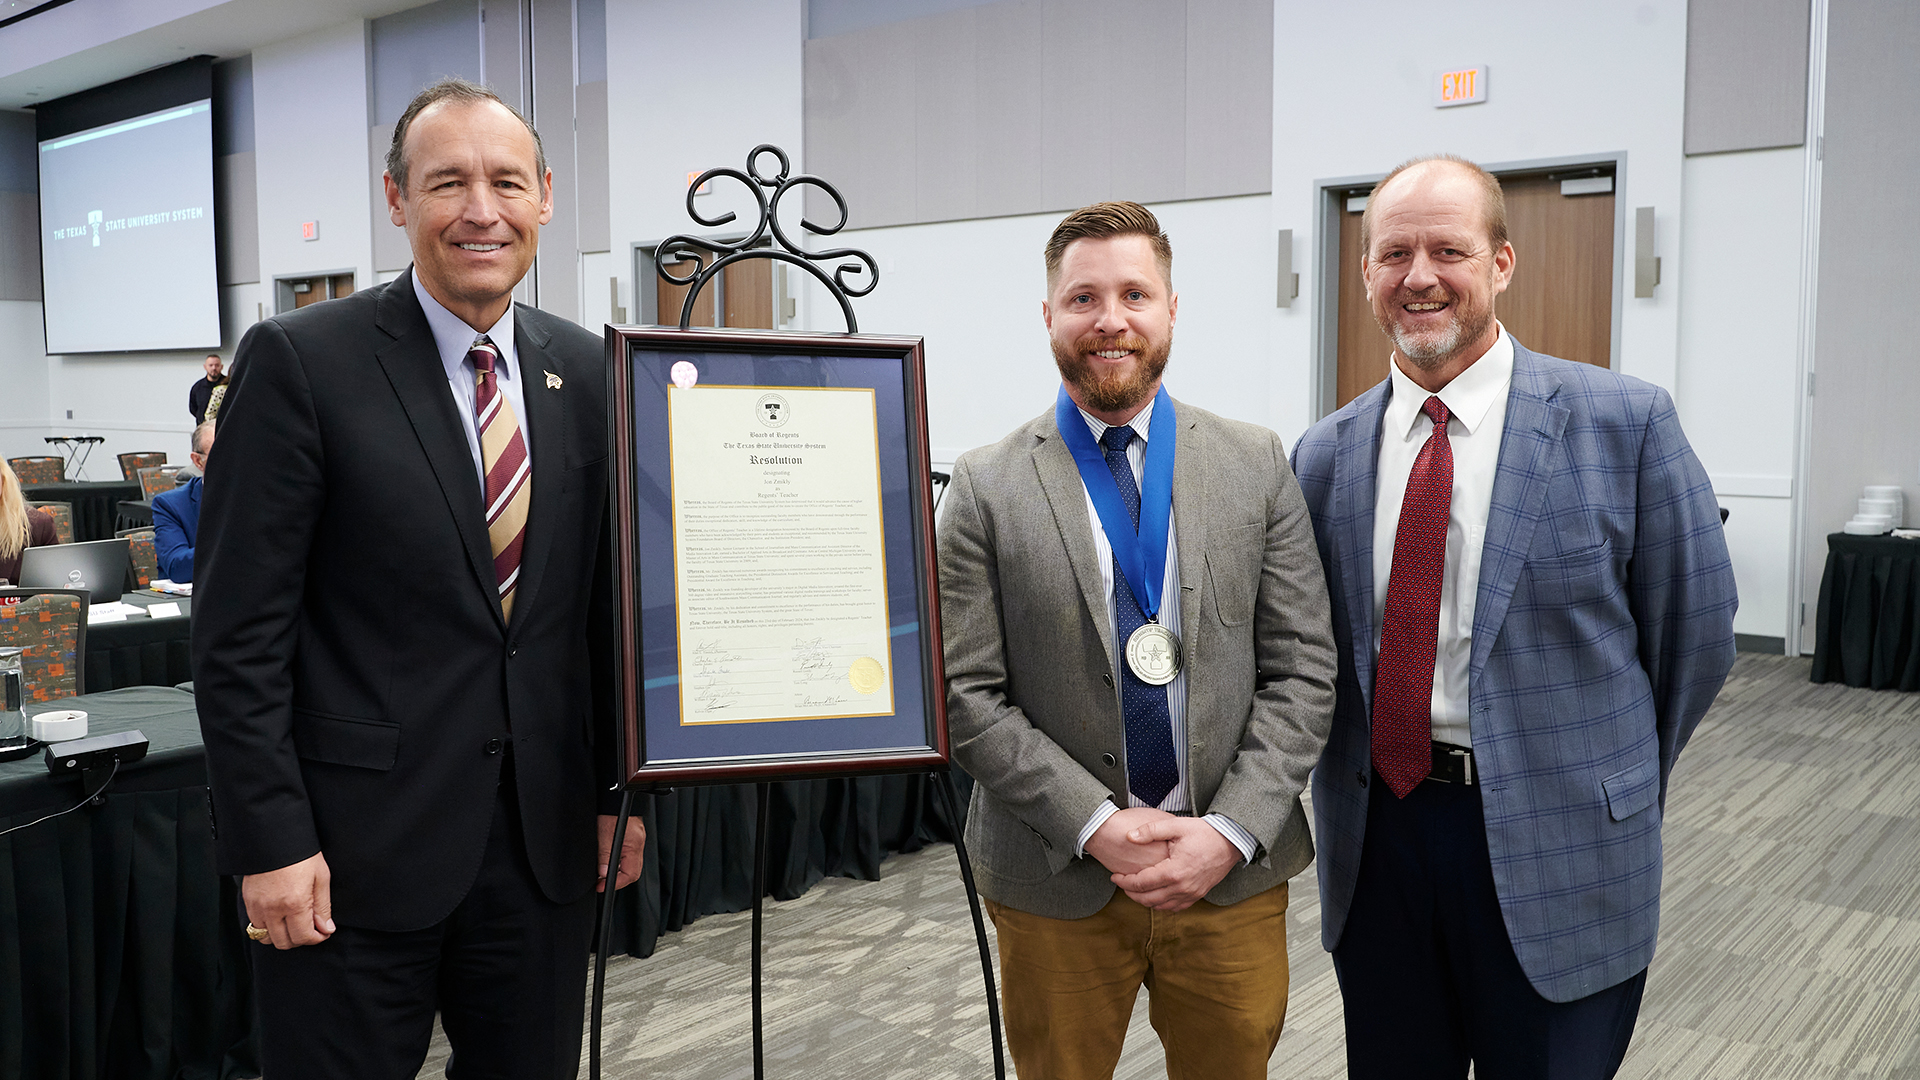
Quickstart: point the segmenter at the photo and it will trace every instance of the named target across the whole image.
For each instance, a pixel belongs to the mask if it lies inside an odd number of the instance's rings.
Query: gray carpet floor
[[[1679,762],[1668,803],[1662,935],[1634,1042],[1620,1076],[1634,1080],[1853,1080],[1920,1076],[1920,695],[1811,685],[1805,659],[1742,655],[1723,693]],[[943,846],[889,860],[878,883],[829,879],[798,899],[766,907],[766,1075],[770,1078],[991,1078],[992,1062],[976,947],[953,851]],[[602,1074],[611,1079],[735,1080],[752,1076],[749,992],[749,914],[711,916],[664,940],[652,958],[617,960],[609,969]],[[1311,868],[1292,883],[1289,922],[1292,1003],[1269,1076],[1307,1080],[1345,1076],[1341,1004],[1330,961],[1319,945],[1319,905]],[[1141,998],[1117,1076],[1163,1077],[1166,1069]],[[440,1076],[448,1048],[438,1037],[422,1076]]]

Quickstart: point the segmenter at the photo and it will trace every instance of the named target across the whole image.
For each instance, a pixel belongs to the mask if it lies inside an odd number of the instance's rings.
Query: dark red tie
[[[485,481],[486,518],[503,618],[511,620],[524,538],[530,510],[530,469],[526,444],[510,401],[498,391],[497,376],[498,348],[483,336],[476,341],[468,355],[476,370],[476,426],[481,444]]]
[[[1372,762],[1396,797],[1403,798],[1429,775],[1432,759],[1431,706],[1446,539],[1452,493],[1453,463],[1447,432],[1449,412],[1437,396],[1430,396],[1421,407],[1433,423],[1432,433],[1417,456],[1406,486],[1396,533],[1383,619],[1382,642],[1377,669],[1371,731]]]

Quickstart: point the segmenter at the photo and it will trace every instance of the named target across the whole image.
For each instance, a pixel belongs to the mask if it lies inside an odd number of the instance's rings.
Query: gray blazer
[[[950,732],[955,760],[977,780],[965,833],[984,895],[1017,909],[1053,918],[1081,918],[1099,911],[1115,892],[1107,870],[1094,859],[1073,857],[1078,834],[1103,799],[1127,806],[1125,746],[1107,608],[1082,481],[1050,410],[997,443],[963,454],[956,465],[939,529],[940,588]],[[1228,905],[1280,884],[1307,865],[1314,851],[1299,798],[1330,730],[1336,661],[1327,593],[1304,502],[1278,435],[1174,401],[1177,430],[1174,496],[1184,654],[1188,672],[1187,761],[1193,812],[1225,814],[1261,844],[1253,864],[1235,869],[1207,895],[1210,902]]]

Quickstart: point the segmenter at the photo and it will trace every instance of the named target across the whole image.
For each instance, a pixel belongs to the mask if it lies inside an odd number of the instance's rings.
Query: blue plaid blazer
[[[1647,967],[1655,950],[1662,865],[1661,826],[1667,781],[1677,756],[1721,686],[1734,658],[1735,585],[1715,499],[1666,391],[1627,376],[1530,352],[1518,343],[1478,587],[1469,673],[1470,723],[1496,889],[1513,947],[1532,985],[1549,1000],[1567,1002],[1616,984]],[[1339,662],[1334,727],[1312,781],[1325,948],[1339,944],[1354,894],[1366,824],[1373,664],[1373,542],[1376,462],[1390,379],[1313,426],[1294,449],[1293,464],[1307,501],[1329,587]]]

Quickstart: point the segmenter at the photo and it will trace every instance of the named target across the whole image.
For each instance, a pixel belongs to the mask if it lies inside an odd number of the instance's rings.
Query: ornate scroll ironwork
[[[798,247],[783,230],[778,217],[779,202],[789,191],[808,186],[816,187],[833,200],[840,217],[831,227],[823,227],[802,216],[801,227],[817,236],[832,236],[848,224],[848,206],[838,190],[821,178],[807,174],[791,175],[790,159],[784,150],[771,144],[759,144],[747,156],[745,171],[724,167],[705,170],[687,188],[687,212],[698,223],[709,228],[727,225],[737,217],[732,211],[709,220],[694,205],[695,192],[711,180],[724,177],[742,182],[756,199],[761,219],[750,235],[731,244],[686,234],[670,236],[657,247],[654,258],[657,271],[666,281],[689,288],[682,306],[679,328],[688,329],[699,291],[731,264],[756,258],[781,261],[800,267],[824,284],[842,308],[849,334],[858,330],[850,299],[865,296],[877,285],[879,272],[874,258],[863,250],[843,248],[814,252]],[[773,177],[762,175],[757,164],[763,154],[775,155],[780,169]],[[668,266],[692,260],[696,269],[683,276],[670,271]],[[831,277],[817,264],[843,258],[858,259],[835,266]],[[848,276],[865,273],[865,284],[848,284]],[[764,247],[770,234],[772,244]]]

